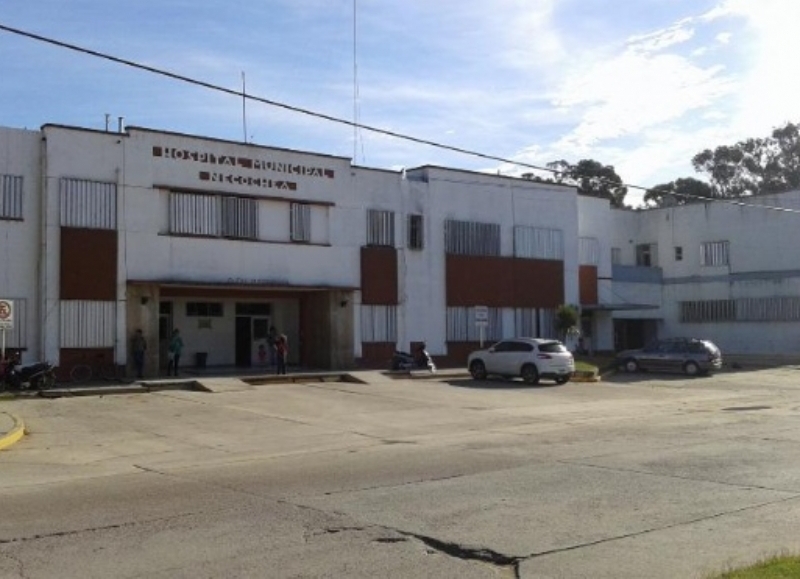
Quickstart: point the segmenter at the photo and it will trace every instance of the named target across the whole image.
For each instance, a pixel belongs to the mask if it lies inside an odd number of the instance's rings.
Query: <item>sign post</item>
[[[476,305],[474,308],[475,323],[479,330],[480,348],[483,348],[484,342],[485,330],[488,326],[488,306]]]
[[[14,324],[14,309],[12,300],[0,299],[0,360],[5,360],[6,330],[13,330]]]

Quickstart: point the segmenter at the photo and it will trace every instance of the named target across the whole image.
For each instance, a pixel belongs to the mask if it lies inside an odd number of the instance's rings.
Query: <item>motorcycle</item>
[[[39,362],[25,366],[20,366],[20,361],[18,356],[14,356],[4,363],[2,369],[2,374],[0,374],[0,386],[4,389],[12,391],[31,390],[41,390],[53,387],[56,382],[55,367],[48,362]]]
[[[391,369],[397,371],[402,370],[425,369],[432,373],[436,373],[436,366],[432,358],[426,349],[424,344],[417,349],[415,353],[411,353],[400,351],[395,351],[391,361]]]

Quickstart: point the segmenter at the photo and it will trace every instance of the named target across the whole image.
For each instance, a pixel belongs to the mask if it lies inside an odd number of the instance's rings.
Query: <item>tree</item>
[[[555,325],[560,337],[564,339],[572,333],[579,332],[578,324],[579,318],[579,312],[576,306],[569,304],[562,304],[556,309],[555,316]]]
[[[603,165],[599,162],[591,159],[584,159],[573,165],[564,160],[559,160],[547,164],[548,168],[554,170],[555,182],[577,186],[579,194],[583,195],[608,199],[613,207],[619,208],[624,207],[624,198],[627,193],[627,189],[612,165]]]
[[[656,186],[650,189],[645,193],[644,200],[645,204],[653,204],[657,207],[663,207],[679,205],[684,205],[689,203],[706,201],[715,197],[714,191],[708,183],[689,177],[687,178],[680,178],[674,181]]]
[[[786,126],[775,129],[768,138],[753,138],[741,141],[731,146],[725,145],[717,147],[713,150],[705,149],[693,157],[692,163],[696,171],[708,174],[716,197],[727,198],[783,192],[800,188],[800,126],[788,122]]]

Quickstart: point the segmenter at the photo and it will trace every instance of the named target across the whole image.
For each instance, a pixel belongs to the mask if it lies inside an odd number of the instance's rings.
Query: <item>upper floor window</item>
[[[640,244],[636,246],[636,265],[646,267],[657,267],[657,244]]]
[[[611,250],[611,261],[612,265],[620,265],[622,261],[621,254],[621,248],[613,247]]]
[[[599,261],[600,246],[598,238],[581,237],[579,240],[579,261],[580,265],[598,265]]]
[[[369,209],[367,212],[367,245],[378,246],[385,246],[394,247],[395,241],[394,212],[388,211]]]
[[[486,256],[500,256],[500,224],[446,220],[445,225],[445,253],[452,254]]]
[[[563,231],[559,229],[517,225],[514,229],[514,256],[522,258],[563,260],[564,256]]]
[[[423,249],[424,245],[423,230],[423,216],[418,214],[408,215],[408,247],[411,249]]]
[[[682,261],[683,259],[683,250],[682,246],[675,246],[674,251],[675,261]]]
[[[186,317],[223,317],[223,304],[220,302],[186,302]]]
[[[0,174],[0,219],[23,219],[23,209],[22,205],[23,199],[23,176]]]
[[[310,205],[303,203],[292,203],[290,207],[291,220],[290,225],[290,233],[292,241],[303,242],[309,242],[311,239],[311,216]]]
[[[169,206],[169,223],[170,233],[248,239],[257,239],[257,207],[255,199],[228,195],[171,192]]]
[[[714,242],[701,243],[701,266],[722,266],[729,265],[729,241],[716,241]]]
[[[117,183],[68,178],[60,178],[59,183],[59,195],[60,225],[66,227],[101,229],[112,230],[117,228]]]

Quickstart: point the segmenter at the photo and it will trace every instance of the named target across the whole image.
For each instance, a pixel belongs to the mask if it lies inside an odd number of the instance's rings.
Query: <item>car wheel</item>
[[[556,384],[561,385],[565,384],[566,383],[570,380],[570,376],[565,376],[563,377],[559,377],[555,379]]]
[[[634,373],[639,371],[639,364],[635,359],[631,358],[625,361],[623,365],[626,372],[630,373]]]
[[[521,375],[524,381],[528,384],[538,384],[539,380],[539,374],[537,369],[535,365],[531,364],[526,364],[521,371]]]
[[[487,375],[485,364],[480,360],[476,360],[471,363],[469,370],[472,377],[477,380],[482,380],[486,379]]]
[[[691,376],[697,376],[700,372],[699,366],[696,362],[690,361],[685,363],[683,369],[686,375]]]

